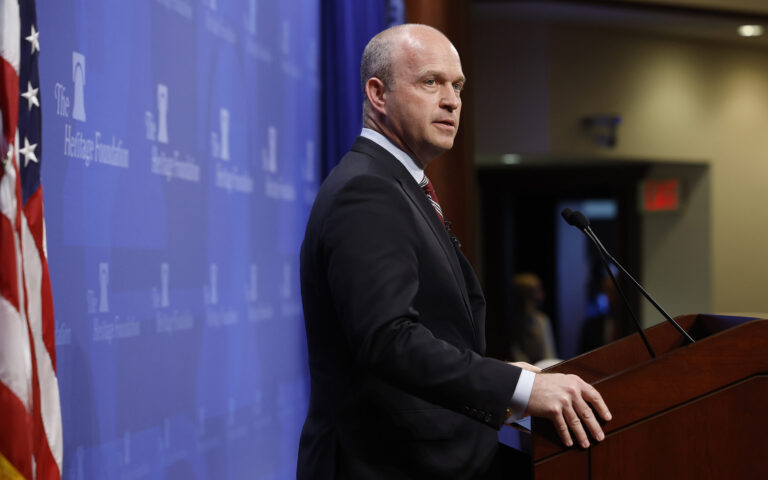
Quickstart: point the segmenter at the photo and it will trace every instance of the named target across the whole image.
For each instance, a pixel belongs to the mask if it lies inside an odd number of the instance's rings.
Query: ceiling
[[[599,3],[633,4],[640,5],[667,8],[684,8],[698,10],[704,10],[732,12],[746,14],[768,14],[768,3],[764,0],[605,0]]]
[[[561,23],[610,28],[630,29],[657,34],[718,42],[739,44],[746,47],[768,48],[768,0],[615,0],[593,1],[525,0],[474,0],[473,5],[474,15],[521,20]],[[746,38],[738,36],[737,27],[744,24],[762,24],[767,31],[762,37]]]

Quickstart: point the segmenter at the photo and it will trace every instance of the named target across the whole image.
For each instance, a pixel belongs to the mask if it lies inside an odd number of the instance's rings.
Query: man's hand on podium
[[[594,413],[593,408],[602,419],[609,422],[612,417],[610,412],[597,390],[577,376],[552,373],[537,373],[535,378],[528,405],[527,415],[546,418],[552,421],[563,443],[569,447],[573,445],[571,431],[575,436],[578,444],[585,448],[589,447],[589,441],[583,425],[589,430],[593,438],[601,442],[604,438],[604,433]]]

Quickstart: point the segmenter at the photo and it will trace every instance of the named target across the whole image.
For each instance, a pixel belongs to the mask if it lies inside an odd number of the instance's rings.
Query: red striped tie
[[[434,189],[431,183],[425,174],[419,185],[427,196],[432,206],[439,218],[441,222],[445,225],[445,223],[441,207],[439,203],[438,198]]]

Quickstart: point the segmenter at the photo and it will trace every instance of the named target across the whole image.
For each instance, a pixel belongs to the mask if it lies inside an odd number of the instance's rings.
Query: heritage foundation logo
[[[167,121],[168,107],[168,87],[163,84],[157,84],[157,99],[158,121],[158,128],[157,141],[166,144],[168,143],[168,125]]]
[[[227,109],[222,108],[220,111],[220,120],[221,156],[221,160],[229,160],[230,156],[229,151],[229,133],[230,115]]]
[[[210,281],[210,302],[213,306],[218,304],[218,285],[217,287],[218,279],[218,265],[214,263],[210,265],[209,269]]]
[[[246,22],[246,26],[247,30],[250,35],[256,35],[257,31],[257,0],[249,0],[249,5],[248,16]]]
[[[267,148],[262,149],[262,166],[263,170],[269,173],[276,173],[277,169],[277,129],[273,126],[269,126],[267,132]]]
[[[168,262],[164,262],[160,264],[161,284],[160,307],[166,308],[170,306],[169,293],[170,269]]]
[[[79,52],[73,51],[72,57],[73,71],[72,75],[74,84],[74,102],[72,114],[73,119],[85,122],[86,118],[84,92],[84,88],[86,81],[85,56]]]
[[[109,312],[108,292],[109,276],[109,264],[105,262],[101,262],[99,265],[99,288],[100,292],[99,301],[99,305],[98,312],[103,313]]]

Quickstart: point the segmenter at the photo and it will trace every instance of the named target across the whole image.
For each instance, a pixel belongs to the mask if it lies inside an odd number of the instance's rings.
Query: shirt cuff
[[[505,423],[509,424],[524,417],[525,412],[527,408],[536,374],[528,370],[522,369],[515,389],[512,396],[509,409],[510,414]]]

